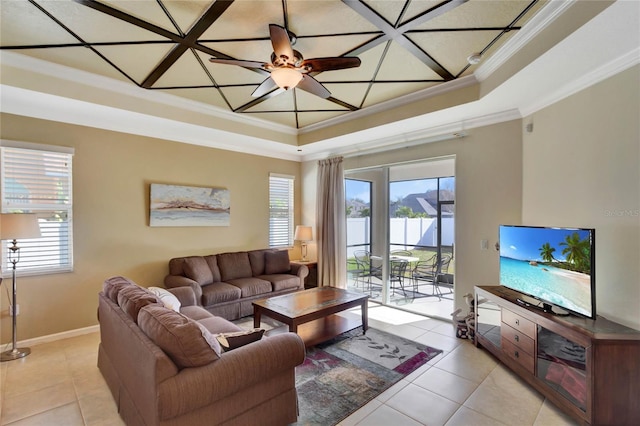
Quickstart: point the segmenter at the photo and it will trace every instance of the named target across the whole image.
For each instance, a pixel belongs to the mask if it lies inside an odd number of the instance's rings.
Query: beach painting
[[[230,193],[228,189],[215,188],[182,186],[158,184],[151,184],[150,193],[150,226],[155,227],[217,226],[230,226]]]

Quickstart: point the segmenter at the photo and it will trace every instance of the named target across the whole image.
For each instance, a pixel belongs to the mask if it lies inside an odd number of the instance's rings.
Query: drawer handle
[[[520,352],[516,351],[514,353],[515,358],[519,358],[519,353]]]
[[[519,319],[516,319],[515,322],[516,325],[519,325]]]
[[[514,340],[517,342],[519,342],[520,338],[519,340],[519,335],[515,335]]]

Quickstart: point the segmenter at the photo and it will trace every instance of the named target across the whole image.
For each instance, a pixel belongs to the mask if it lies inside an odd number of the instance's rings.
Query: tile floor
[[[554,406],[512,374],[485,351],[475,348],[470,342],[454,338],[452,324],[386,307],[372,304],[369,310],[370,326],[391,332],[443,350],[442,354],[383,393],[342,422],[340,426],[361,425],[571,425],[577,424],[557,410]],[[25,358],[0,364],[0,425],[22,425],[66,426],[99,425],[122,425],[110,393],[96,366],[98,332],[32,346],[32,354]],[[344,315],[360,315],[356,309]]]

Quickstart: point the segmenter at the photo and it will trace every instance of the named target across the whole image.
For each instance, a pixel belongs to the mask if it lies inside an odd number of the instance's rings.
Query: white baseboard
[[[34,338],[20,341],[17,342],[17,346],[34,346],[39,344],[48,343],[68,338],[75,337],[99,331],[99,325],[96,325],[72,330]]]

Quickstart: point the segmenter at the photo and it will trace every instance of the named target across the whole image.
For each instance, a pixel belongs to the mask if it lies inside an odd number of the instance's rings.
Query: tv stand
[[[640,406],[636,400],[640,390],[640,332],[600,317],[589,319],[571,315],[563,316],[548,311],[551,306],[540,306],[528,302],[522,294],[502,286],[475,286],[476,310],[475,345],[487,350],[549,400],[582,423],[589,424],[640,424]]]

